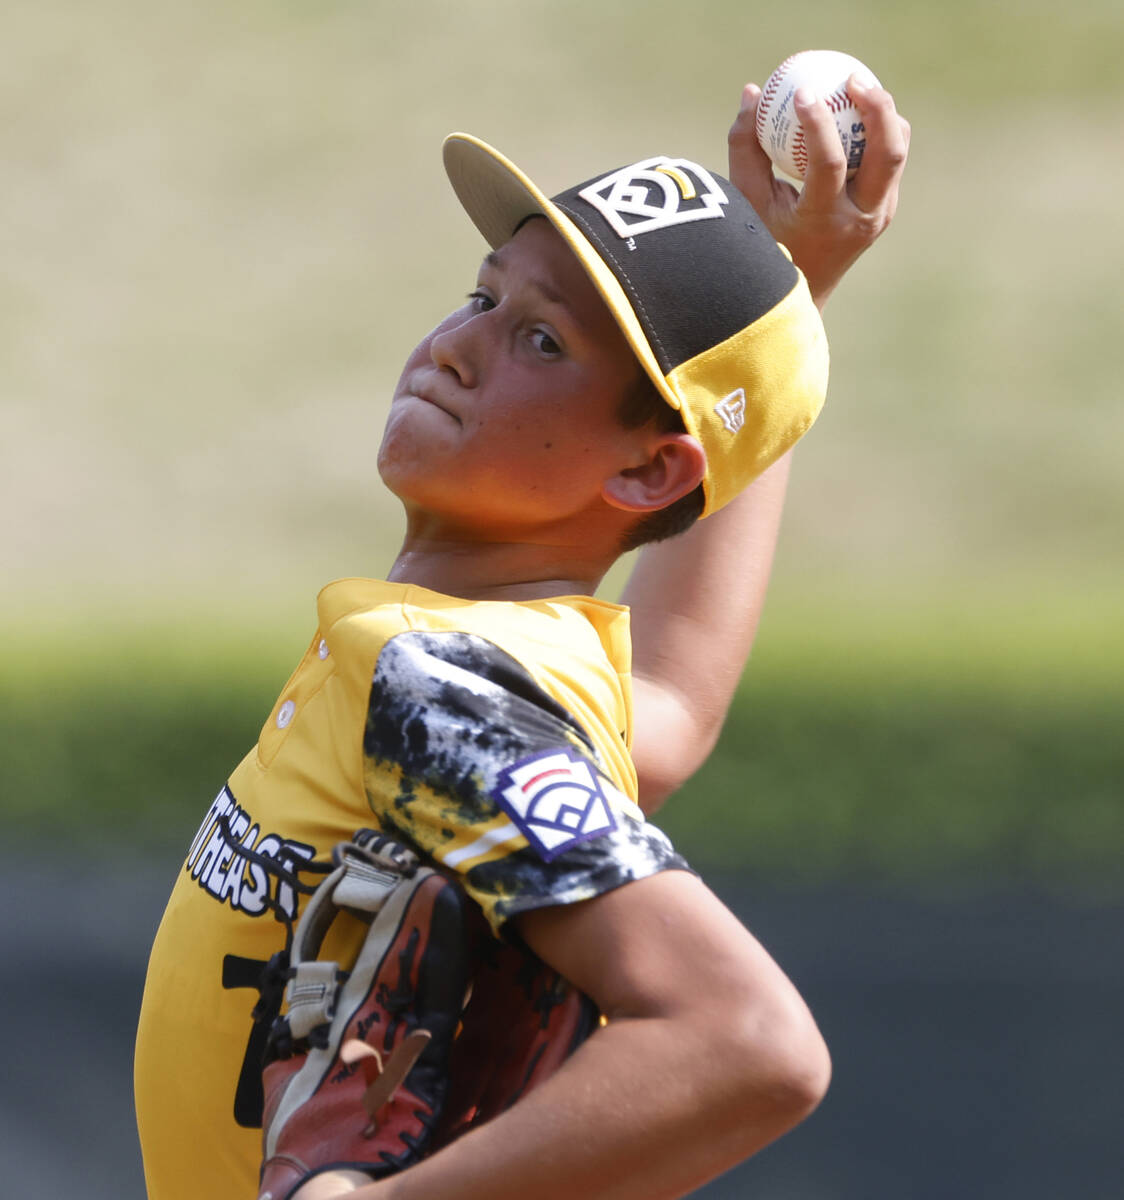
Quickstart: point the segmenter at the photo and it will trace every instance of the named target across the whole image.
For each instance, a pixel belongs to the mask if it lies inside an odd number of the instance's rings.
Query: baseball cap
[[[811,426],[825,401],[829,352],[822,322],[803,277],[742,194],[727,180],[686,159],[656,156],[614,170],[548,198],[518,167],[482,140],[456,132],[444,140],[444,168],[464,209],[493,249],[507,242],[528,216],[546,216],[570,246],[609,307],[642,366],[668,404],[679,411],[686,431],[701,442],[707,457],[704,516],[721,508],[795,443]]]

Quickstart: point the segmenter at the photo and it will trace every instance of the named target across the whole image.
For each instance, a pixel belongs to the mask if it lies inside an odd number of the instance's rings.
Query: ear
[[[659,436],[650,448],[649,457],[641,465],[624,469],[607,480],[602,487],[602,497],[611,507],[632,512],[652,512],[666,507],[695,489],[703,479],[706,467],[705,452],[697,439],[685,433],[670,433]]]

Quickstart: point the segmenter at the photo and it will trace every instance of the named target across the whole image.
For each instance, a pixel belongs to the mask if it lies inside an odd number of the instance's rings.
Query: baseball
[[[791,55],[773,72],[766,83],[757,109],[756,131],[759,142],[779,170],[793,179],[804,179],[807,163],[807,153],[803,129],[794,109],[794,95],[798,88],[805,86],[825,101],[833,115],[847,158],[847,177],[851,178],[859,166],[866,143],[864,124],[846,89],[847,80],[856,72],[872,86],[881,86],[876,77],[862,62],[845,53],[827,50],[810,50]]]

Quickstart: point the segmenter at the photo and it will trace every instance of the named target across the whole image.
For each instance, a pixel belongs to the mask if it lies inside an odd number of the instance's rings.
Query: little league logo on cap
[[[581,755],[567,748],[531,756],[499,773],[498,785],[491,793],[501,808],[512,820],[534,850],[546,861],[550,861],[574,845],[614,831],[618,825],[608,802],[611,795],[626,800],[610,782],[599,775]]]
[[[730,182],[687,159],[659,155],[605,173],[549,198],[515,165],[485,143],[464,134],[452,134],[444,146],[445,169],[464,208],[493,248],[509,241],[529,216],[545,216],[573,251],[601,295],[647,375],[706,453],[704,516],[722,507],[791,447],[815,421],[827,393],[828,353],[822,322],[801,274],[742,194]]]
[[[597,209],[620,237],[630,238],[683,222],[722,217],[728,199],[709,172],[691,161],[657,156],[621,169],[582,189],[579,195]]]

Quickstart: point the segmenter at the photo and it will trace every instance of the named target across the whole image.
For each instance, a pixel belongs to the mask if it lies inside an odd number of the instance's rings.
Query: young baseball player
[[[775,538],[790,448],[814,420],[826,392],[826,345],[816,306],[892,217],[909,134],[885,91],[856,88],[869,133],[865,161],[850,185],[827,108],[801,96],[811,166],[802,196],[776,181],[752,133],[758,90],[748,87],[730,137],[731,183],[682,158],[650,157],[548,198],[492,147],[461,134],[446,141],[445,164],[460,201],[491,245],[467,301],[421,341],[403,367],[379,453],[380,475],[406,508],[407,534],[388,581],[338,580],[319,595],[317,631],[250,752],[215,800],[190,848],[152,951],[137,1047],[137,1108],[150,1197],[459,1197],[679,1197],[769,1143],[811,1111],[828,1085],[828,1055],[808,1010],[779,968],[643,815],[693,771],[712,746],[754,633]],[[465,1087],[445,1080],[465,982],[453,891],[488,928],[484,944],[570,981],[565,1003],[587,996],[603,1021],[555,1071],[491,1118],[442,1130],[441,1102]],[[322,888],[298,921],[302,875],[366,825],[376,832],[335,860],[333,904],[351,913],[415,880],[377,964],[357,958],[349,976],[297,962],[308,939],[319,949]],[[262,1092],[263,1025],[249,1016],[283,949],[287,1012],[272,1027]],[[623,548],[676,535],[643,551],[622,607],[591,598]],[[422,1025],[423,1040],[405,1056],[405,1040]]]

